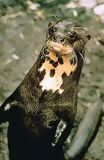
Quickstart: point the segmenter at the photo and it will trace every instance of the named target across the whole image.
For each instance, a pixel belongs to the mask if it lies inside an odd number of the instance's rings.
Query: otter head
[[[66,83],[64,78],[62,77],[68,77],[72,79],[75,79],[76,82],[78,82],[80,75],[81,70],[83,66],[84,51],[85,45],[90,37],[91,36],[87,34],[85,29],[77,24],[78,23],[74,23],[67,20],[62,20],[64,21],[59,21],[54,23],[50,22],[48,26],[48,28],[46,42],[45,46],[42,48],[41,53],[41,59],[40,64],[38,69],[40,77],[39,81],[39,85],[41,86],[43,91],[45,90],[49,91],[50,89],[53,93],[57,90],[60,94],[63,93],[64,89],[62,86],[65,82]]]
[[[86,33],[86,29],[80,26],[78,23],[66,20],[61,20],[63,21],[54,22],[50,22],[48,26],[47,38],[46,39],[48,48],[50,49],[48,50],[52,50],[57,53],[62,54],[69,54],[73,52],[71,51],[76,51],[76,50],[80,52],[81,52],[81,51],[87,42],[90,38],[91,36]]]

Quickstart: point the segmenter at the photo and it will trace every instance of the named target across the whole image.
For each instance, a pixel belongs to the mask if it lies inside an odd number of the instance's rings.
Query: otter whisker
[[[83,60],[84,61],[85,61],[84,56],[80,53],[82,52],[78,52],[81,57]]]

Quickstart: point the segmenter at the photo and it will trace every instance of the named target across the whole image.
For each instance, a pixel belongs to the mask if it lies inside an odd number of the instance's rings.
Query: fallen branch
[[[72,160],[81,160],[81,159],[86,151],[87,151],[88,148],[96,134],[100,125],[99,124],[100,119],[101,121],[102,105],[101,100],[99,97],[98,100],[91,106],[93,107],[90,107],[85,115],[84,119],[82,121],[79,126],[78,130],[71,144],[70,148],[67,152],[66,155],[67,159]]]

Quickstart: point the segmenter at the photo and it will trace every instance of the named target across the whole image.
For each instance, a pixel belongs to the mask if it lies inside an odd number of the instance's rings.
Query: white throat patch
[[[39,69],[39,72],[43,72],[41,71],[45,70],[45,74],[43,79],[40,83],[39,85],[42,87],[42,91],[47,90],[47,91],[51,90],[54,94],[55,91],[58,91],[60,95],[61,94],[63,94],[61,93],[65,90],[61,88],[61,87],[63,83],[63,79],[62,76],[64,72],[67,75],[65,76],[70,76],[70,73],[75,71],[77,66],[77,63],[75,64],[72,63],[72,64],[68,61],[70,60],[67,55],[63,55],[62,57],[63,61],[63,64],[58,63],[57,67],[55,67],[51,64],[50,63],[48,60],[45,61]],[[51,52],[50,51],[49,55],[53,61],[58,61],[58,59],[55,55],[55,53]],[[54,70],[55,74],[54,72],[54,76],[50,76],[50,71],[53,70]]]

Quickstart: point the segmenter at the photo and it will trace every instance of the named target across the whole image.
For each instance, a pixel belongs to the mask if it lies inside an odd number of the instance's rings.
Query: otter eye
[[[71,39],[76,38],[77,34],[76,36],[76,32],[68,32],[68,35]]]
[[[55,27],[50,27],[49,30],[49,34],[53,34],[56,30],[57,32],[57,28]]]
[[[56,26],[55,28],[54,26],[53,31],[56,32],[57,30]]]

